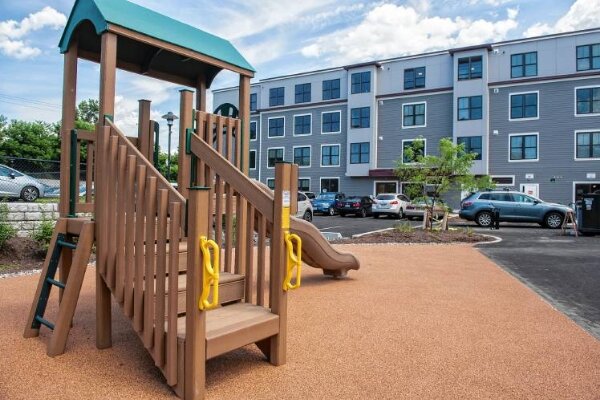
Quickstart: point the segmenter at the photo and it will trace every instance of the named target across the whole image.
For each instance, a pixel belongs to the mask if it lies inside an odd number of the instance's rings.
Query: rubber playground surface
[[[208,362],[207,383],[208,399],[310,399],[483,398],[598,399],[600,395],[600,343],[555,309],[472,247],[464,245],[370,246],[339,246],[356,254],[361,259],[361,270],[349,272],[349,278],[338,281],[324,278],[319,270],[304,266],[302,288],[289,294],[288,360],[285,365],[276,368],[265,362],[256,348],[249,346]],[[113,305],[113,348],[101,351],[95,349],[94,270],[89,269],[80,299],[66,353],[53,359],[46,356],[47,330],[42,330],[41,338],[25,339],[20,336],[39,275],[0,279],[0,399],[29,399],[41,396],[50,399],[175,399],[118,306]]]

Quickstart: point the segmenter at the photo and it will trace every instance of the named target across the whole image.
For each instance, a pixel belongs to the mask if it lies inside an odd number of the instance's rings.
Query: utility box
[[[592,234],[600,234],[600,194],[585,194],[578,203],[577,216],[577,220],[579,231],[585,234],[587,233]]]

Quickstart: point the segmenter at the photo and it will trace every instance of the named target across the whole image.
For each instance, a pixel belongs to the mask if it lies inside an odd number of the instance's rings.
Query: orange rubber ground
[[[288,358],[286,366],[274,367],[264,361],[257,350],[250,346],[208,362],[208,399],[427,399],[600,399],[600,343],[470,246],[343,246],[343,250],[351,250],[361,259],[360,271],[351,271],[348,279],[337,281],[323,278],[319,271],[305,266],[302,288],[290,294],[289,309]],[[158,399],[175,398],[117,306],[113,308],[113,348],[99,352],[94,346],[94,269],[89,269],[66,353],[54,359],[45,356],[47,330],[39,338],[23,339],[21,335],[38,276],[0,279],[0,399]]]

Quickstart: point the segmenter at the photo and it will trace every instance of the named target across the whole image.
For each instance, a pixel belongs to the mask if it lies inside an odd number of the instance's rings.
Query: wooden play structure
[[[295,218],[297,166],[285,163],[276,165],[276,186],[273,193],[248,178],[249,98],[253,69],[229,42],[124,0],[76,0],[59,45],[64,57],[64,83],[61,139],[61,181],[60,214],[23,336],[36,337],[43,326],[53,330],[48,346],[48,356],[64,354],[90,252],[95,244],[96,264],[96,344],[99,350],[111,347],[111,294],[174,391],[184,399],[204,398],[206,360],[254,342],[274,366],[286,362],[287,308],[288,291],[299,286],[302,259],[330,276],[339,277],[360,266],[352,255],[335,252],[312,225]],[[127,136],[114,121],[116,68],[194,88],[196,93],[188,89],[180,90],[179,169],[177,190],[155,167],[157,123],[150,120],[150,101],[140,100],[138,137]],[[95,132],[74,130],[78,58],[100,62],[100,116]],[[206,90],[221,69],[240,74],[239,113],[236,118],[206,112]],[[60,291],[60,302],[54,322],[44,315],[52,287]],[[83,145],[87,150],[84,198],[80,198],[77,182]],[[82,213],[93,213],[93,218],[83,218]]]

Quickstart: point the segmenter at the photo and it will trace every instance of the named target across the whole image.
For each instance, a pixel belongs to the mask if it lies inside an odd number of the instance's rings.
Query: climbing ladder
[[[77,302],[94,241],[94,222],[84,218],[61,218],[57,221],[46,259],[44,263],[24,333],[25,338],[38,336],[42,324],[53,331],[47,350],[48,356],[56,356],[64,353]],[[60,288],[60,301],[56,320],[53,324],[45,317],[45,313],[52,287]],[[62,260],[62,267],[60,280],[56,280],[56,272]]]

